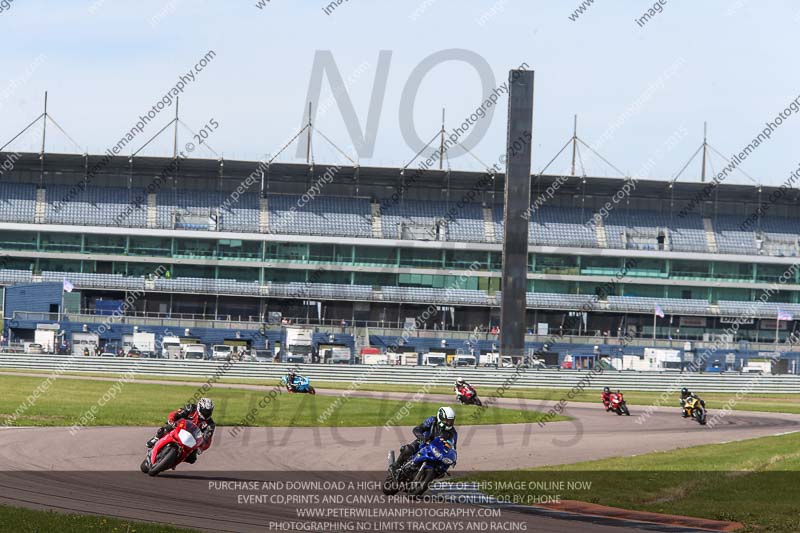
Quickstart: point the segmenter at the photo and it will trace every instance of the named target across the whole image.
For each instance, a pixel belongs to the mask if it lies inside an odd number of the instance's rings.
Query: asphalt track
[[[253,480],[341,480],[378,482],[385,471],[387,451],[410,439],[410,428],[247,428],[233,437],[224,426],[217,429],[214,445],[195,465],[181,465],[174,471],[152,479],[137,471],[153,428],[121,427],[88,427],[71,436],[67,427],[40,428],[6,428],[0,431],[0,503],[121,517],[219,531],[273,531],[283,527],[269,522],[298,521],[298,508],[309,508],[309,503],[244,502],[238,500],[241,491],[220,490],[214,482]],[[639,419],[636,405],[630,417],[615,416],[596,405],[569,403],[566,412],[574,421],[538,424],[495,425],[461,427],[459,439],[459,459],[455,474],[479,470],[503,470],[571,463],[586,460],[639,454],[701,444],[727,442],[800,430],[800,415],[734,411],[725,417],[711,430],[679,416],[677,408],[656,408],[646,420]],[[503,509],[501,522],[525,525],[527,531],[559,532],[688,531],[684,529],[599,519],[570,520],[541,513],[523,513],[516,509]],[[500,399],[497,405],[527,409],[548,410],[554,402]],[[411,509],[476,509],[472,506],[421,502],[396,506]],[[351,395],[411,400],[412,394],[357,391]],[[427,395],[426,400],[452,401],[451,396]],[[349,522],[366,524],[369,519],[348,517]],[[344,391],[328,390],[319,394],[341,395]],[[378,494],[374,486],[358,493]],[[323,488],[315,486],[304,494]]]

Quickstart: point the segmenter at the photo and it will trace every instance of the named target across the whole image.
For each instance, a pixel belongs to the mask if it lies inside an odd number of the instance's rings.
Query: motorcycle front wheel
[[[706,414],[705,409],[701,407],[696,410],[697,415],[696,416],[697,422],[701,425],[706,425]]]
[[[477,397],[474,398],[473,404],[477,406],[482,406],[482,404],[481,400]]]
[[[178,457],[178,449],[174,446],[169,446],[166,451],[162,450],[159,453],[157,457],[157,462],[151,467],[147,473],[151,476],[155,476],[167,469],[173,466]]]
[[[314,387],[310,386],[309,387],[308,392],[310,393],[308,394],[315,395],[316,393]]]
[[[622,407],[623,411],[626,416],[630,416],[630,412],[626,404],[623,404]]]
[[[435,474],[433,469],[427,469],[421,468],[414,477],[410,493],[415,496],[420,496],[427,491],[429,485],[433,479]]]

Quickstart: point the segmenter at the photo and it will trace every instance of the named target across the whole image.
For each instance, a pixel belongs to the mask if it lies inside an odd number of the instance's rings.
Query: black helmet
[[[689,392],[688,388],[682,388],[681,393],[681,395],[685,397],[690,395],[690,390]]]
[[[604,386],[603,392],[606,393],[610,393],[610,389],[607,385],[605,388]]]

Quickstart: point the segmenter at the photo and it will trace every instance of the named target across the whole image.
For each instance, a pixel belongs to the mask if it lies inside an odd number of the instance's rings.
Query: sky
[[[703,123],[708,122],[708,143],[728,157],[739,152],[800,94],[800,70],[796,68],[800,5],[788,0],[689,1],[661,0],[660,11],[641,24],[636,22],[655,2],[595,0],[574,16],[582,1],[442,0],[348,0],[325,11],[330,1],[294,0],[260,0],[58,1],[17,0],[0,3],[0,41],[4,47],[0,85],[0,144],[4,144],[42,112],[44,91],[48,91],[48,112],[78,146],[48,124],[47,152],[102,153],[117,142],[211,50],[215,56],[183,89],[180,100],[180,148],[206,127],[205,147],[198,142],[191,156],[254,160],[276,153],[304,125],[310,82],[320,71],[314,60],[331,56],[348,87],[337,94],[350,98],[357,121],[338,107],[325,72],[316,102],[315,127],[361,165],[399,167],[409,164],[420,147],[409,137],[432,138],[441,126],[443,107],[447,131],[460,124],[490,95],[484,89],[502,86],[510,70],[526,62],[535,73],[533,171],[539,172],[572,136],[573,115],[578,114],[578,136],[627,176],[672,180],[703,141]],[[777,186],[800,164],[800,116],[793,112],[740,166],[759,183]],[[478,170],[495,162],[505,149],[507,99],[501,93],[491,113],[475,122],[472,157],[454,149],[448,155],[451,169]],[[175,116],[173,98],[122,152],[136,151]],[[578,171],[591,176],[621,176],[583,146]],[[314,160],[325,163],[347,163],[344,157],[318,135],[314,135]],[[172,155],[172,129],[141,150],[140,155]],[[377,126],[373,141],[360,146],[350,134],[354,123],[363,131],[370,115]],[[13,142],[6,150],[39,151],[41,140],[37,132]],[[548,168],[548,173],[568,172],[571,158],[568,150]],[[415,83],[411,78],[430,57],[456,58],[437,62]],[[696,159],[678,179],[699,181],[700,159]],[[303,162],[294,145],[277,157],[278,162]],[[721,170],[724,160],[714,155],[708,173]],[[737,172],[728,182],[750,183],[749,178]],[[382,96],[381,106],[372,101],[374,92]]]

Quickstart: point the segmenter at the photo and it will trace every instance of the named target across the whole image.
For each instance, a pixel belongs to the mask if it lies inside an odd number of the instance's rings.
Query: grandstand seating
[[[370,201],[364,198],[328,197],[318,197],[306,203],[302,202],[300,195],[269,195],[269,232],[274,233],[360,237],[371,237],[372,233],[370,214]]]
[[[196,190],[176,190],[165,188],[155,193],[155,227],[165,229],[180,228],[206,231],[259,232],[259,194],[248,190],[234,201],[228,193]],[[272,233],[369,238],[373,237],[372,210],[369,198],[318,196],[303,204],[300,195],[270,194],[267,231]],[[47,185],[43,221],[50,224],[147,227],[147,196],[143,190],[89,185],[85,190],[65,185]],[[435,239],[460,242],[487,242],[482,206],[476,203],[461,205],[455,202],[413,200],[394,203],[385,201],[381,206],[381,231],[384,238]],[[608,248],[682,251],[710,253],[702,216],[693,213],[683,217],[663,213],[617,207],[603,220]],[[800,219],[765,216],[749,229],[741,229],[744,216],[720,215],[711,219],[718,252],[792,257],[800,255]],[[588,223],[595,214],[585,209],[544,205],[530,214],[529,243],[546,246],[598,247],[597,231]],[[36,210],[36,188],[34,184],[0,183],[0,222],[33,223]],[[492,211],[494,230],[492,242],[502,242],[504,227],[502,206],[493,206]],[[658,244],[657,236],[664,235],[664,244]]]
[[[52,224],[87,225],[106,226],[115,224],[126,227],[143,227],[146,223],[146,196],[143,190],[117,187],[87,187],[81,191],[78,187],[51,185],[46,190],[45,222]],[[33,215],[33,206],[31,206],[31,218]]]
[[[0,183],[0,221],[7,222],[34,223],[34,217],[36,198],[36,190],[34,184]]]

